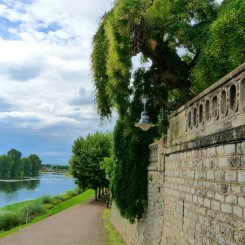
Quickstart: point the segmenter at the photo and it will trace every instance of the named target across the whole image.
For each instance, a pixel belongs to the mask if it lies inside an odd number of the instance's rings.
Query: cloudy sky
[[[92,82],[90,66],[91,40],[97,28],[99,19],[103,14],[111,8],[113,0],[17,0],[0,0],[0,155],[6,154],[12,147],[22,152],[23,157],[36,153],[44,163],[61,164],[67,164],[70,157],[72,144],[80,136],[84,136],[97,130],[102,131],[112,130],[115,119],[101,126],[95,107],[93,95],[94,88]]]
[[[14,148],[22,152],[23,157],[36,153],[44,163],[61,164],[67,164],[71,154],[71,148],[74,140],[81,136],[85,137],[89,133],[96,131],[111,131],[114,125],[115,117],[101,126],[95,108],[93,94],[94,89],[91,77],[90,66],[91,40],[97,28],[100,17],[111,8],[113,0],[0,0],[0,155],[6,154],[8,150]]]

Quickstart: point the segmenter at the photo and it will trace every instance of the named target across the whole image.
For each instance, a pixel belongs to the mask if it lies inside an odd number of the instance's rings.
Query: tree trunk
[[[104,187],[102,187],[102,195],[103,197],[105,193],[104,192]]]
[[[101,187],[99,187],[99,190],[98,197],[101,198]]]
[[[95,201],[99,200],[97,198],[97,188],[93,189],[95,190]]]

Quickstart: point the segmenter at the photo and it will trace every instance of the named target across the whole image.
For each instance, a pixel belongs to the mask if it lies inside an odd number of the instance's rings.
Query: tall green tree
[[[15,149],[12,149],[8,151],[7,155],[13,160],[14,164],[12,165],[11,172],[11,177],[15,178],[16,177],[20,177],[22,174],[22,170],[21,159],[22,153],[19,151]]]
[[[245,3],[241,0],[224,0],[218,10],[217,17],[209,26],[209,36],[197,60],[197,64],[193,68],[190,75],[191,79],[193,82],[192,91],[195,93],[201,91],[241,64],[245,61],[245,49],[243,44],[245,43]]]
[[[12,158],[8,155],[1,155],[0,158],[0,178],[7,179],[11,178],[11,173],[12,167],[14,164],[14,162]]]
[[[21,152],[15,149],[12,149],[7,152],[7,155],[4,155],[0,156],[0,178],[9,179],[14,179],[26,176],[30,177],[31,176],[38,176],[39,172],[41,168],[41,162],[42,162],[39,157],[35,154],[30,155],[30,156],[25,158],[21,158],[22,154]]]
[[[35,154],[30,154],[32,155],[28,156],[28,160],[29,160],[32,166],[31,172],[32,174],[32,176],[38,176],[39,172],[41,168],[41,164],[42,162],[39,157],[39,156]]]
[[[23,168],[24,176],[32,176],[32,164],[30,159],[28,158],[22,158],[21,161]]]
[[[91,56],[92,69],[95,87],[97,110],[102,119],[111,116],[113,109],[117,110],[119,117],[114,133],[114,143],[113,158],[114,168],[113,191],[114,199],[122,214],[132,222],[142,216],[147,199],[147,180],[144,170],[138,178],[142,181],[134,181],[133,169],[137,169],[139,163],[147,163],[147,155],[142,156],[140,152],[147,152],[147,142],[143,143],[145,138],[150,142],[157,134],[156,129],[151,129],[153,133],[142,136],[140,131],[130,130],[139,119],[139,112],[140,96],[145,95],[149,98],[153,96],[161,99],[161,103],[153,103],[149,105],[155,121],[161,104],[166,114],[174,110],[208,86],[244,62],[245,58],[245,7],[244,0],[225,0],[218,6],[214,0],[116,0],[111,10],[102,17],[98,29],[93,38],[93,50]],[[133,69],[132,57],[140,54],[142,62],[148,61],[148,68]],[[120,192],[120,185],[126,186],[125,178],[131,185],[127,187],[135,192]],[[136,190],[142,190],[141,199],[135,194]],[[142,164],[145,171],[147,164]],[[136,150],[141,147],[141,151]],[[126,204],[130,201],[130,206]],[[135,149],[135,153],[131,149]]]
[[[110,139],[108,134],[105,134],[97,132],[94,134],[89,134],[86,138],[80,137],[75,141],[72,147],[72,156],[69,162],[71,170],[72,175],[76,178],[76,182],[82,189],[86,189],[91,188],[95,190],[95,197],[97,200],[97,189],[106,185],[107,185],[107,181],[105,171],[100,167],[100,163],[104,157],[109,157],[110,153]]]
[[[96,88],[96,98],[98,111],[102,118],[110,116],[113,107],[116,107],[120,115],[127,113],[133,89],[130,82],[132,75],[132,57],[138,54],[142,56],[143,60],[148,60],[151,64],[144,74],[150,73],[149,83],[165,94],[161,99],[165,109],[174,110],[197,93],[244,62],[245,58],[244,44],[245,38],[244,24],[245,20],[244,12],[245,8],[243,0],[224,0],[220,6],[216,4],[214,0],[179,0],[175,1],[163,0],[116,0],[112,9],[102,17],[100,25],[93,39],[93,51],[91,56],[94,81]]]

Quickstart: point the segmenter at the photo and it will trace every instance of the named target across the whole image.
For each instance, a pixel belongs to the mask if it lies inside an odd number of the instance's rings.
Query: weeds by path
[[[102,218],[106,232],[106,234],[108,245],[125,245],[125,244],[119,234],[111,223],[109,219],[110,213],[110,209],[104,209],[103,211]]]

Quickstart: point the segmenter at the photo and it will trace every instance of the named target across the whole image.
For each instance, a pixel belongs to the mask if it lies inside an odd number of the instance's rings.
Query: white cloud
[[[42,134],[46,134],[55,137],[68,137],[73,139],[81,135],[98,130],[99,120],[93,102],[93,87],[90,75],[90,55],[92,38],[97,28],[99,19],[111,6],[111,0],[98,1],[94,0],[76,0],[72,1],[64,0],[52,0],[52,4],[47,0],[24,1],[6,0],[0,2],[0,40],[0,103],[2,103],[0,114],[0,123],[17,129],[42,130]],[[12,130],[8,130],[9,135]]]

